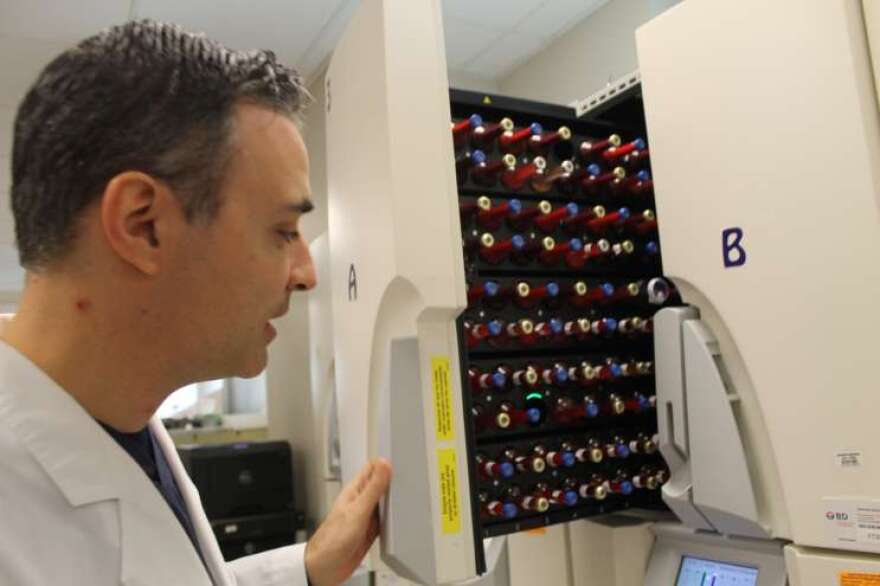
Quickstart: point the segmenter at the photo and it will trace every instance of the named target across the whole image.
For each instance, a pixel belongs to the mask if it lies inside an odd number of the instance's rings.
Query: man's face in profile
[[[309,160],[301,135],[294,122],[283,115],[260,106],[241,104],[235,110],[229,159],[220,190],[221,207],[216,218],[205,226],[197,222],[187,226],[177,257],[181,262],[173,271],[180,302],[191,309],[180,343],[182,351],[196,356],[206,374],[214,378],[233,376],[251,377],[260,373],[267,364],[267,346],[276,334],[269,321],[287,312],[291,290],[312,288],[315,284],[315,272],[306,242],[299,235],[299,216],[310,208]]]

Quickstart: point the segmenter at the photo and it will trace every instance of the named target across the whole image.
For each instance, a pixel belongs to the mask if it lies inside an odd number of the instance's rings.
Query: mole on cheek
[[[76,303],[76,307],[78,311],[84,312],[88,310],[91,306],[91,302],[87,299],[79,299]]]

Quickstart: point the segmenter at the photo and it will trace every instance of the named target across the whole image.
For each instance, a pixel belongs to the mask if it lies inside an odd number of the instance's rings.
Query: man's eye
[[[298,232],[294,231],[293,232],[280,230],[279,233],[287,242],[292,242],[298,238],[299,234]]]

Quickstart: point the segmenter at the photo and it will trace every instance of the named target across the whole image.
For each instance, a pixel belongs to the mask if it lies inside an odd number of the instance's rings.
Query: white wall
[[[498,82],[499,93],[510,96],[560,104],[567,104],[587,96],[602,88],[605,84],[637,69],[637,62],[634,32],[640,25],[680,0],[612,0],[511,73]]]
[[[598,585],[609,586],[642,586],[654,541],[654,536],[650,529],[651,523],[622,515],[613,515],[597,519],[589,520],[585,519],[568,524],[569,548],[572,553],[571,560],[572,583],[576,586]]]

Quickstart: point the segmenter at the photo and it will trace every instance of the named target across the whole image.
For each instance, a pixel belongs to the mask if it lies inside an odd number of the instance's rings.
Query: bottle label
[[[459,485],[457,475],[456,453],[454,448],[443,448],[437,450],[438,474],[440,489],[439,493],[440,501],[441,526],[444,534],[455,534],[461,531]]]
[[[453,404],[450,373],[449,356],[433,356],[431,360],[433,395],[436,436],[437,441],[451,441],[455,439],[454,427]]]

